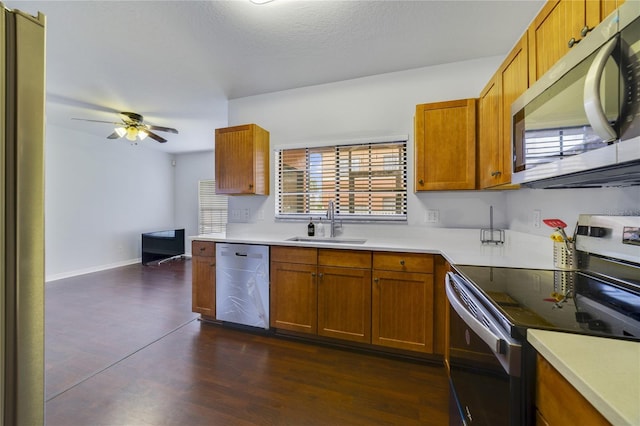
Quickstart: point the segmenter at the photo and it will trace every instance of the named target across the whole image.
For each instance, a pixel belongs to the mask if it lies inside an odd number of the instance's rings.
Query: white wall
[[[175,155],[176,164],[175,169],[176,174],[175,185],[175,211],[176,227],[185,228],[185,232],[187,236],[198,235],[198,180],[205,180],[214,179],[214,152],[212,151]],[[187,239],[185,242],[185,252],[191,254],[191,242]],[[214,142],[212,137],[212,147]]]
[[[171,163],[173,155],[140,146],[133,146],[124,140],[112,141],[48,124],[46,131],[45,162],[45,279],[50,280],[125,264],[137,261],[141,255],[141,232],[174,228],[174,169]]]
[[[276,147],[304,143],[311,144],[389,135],[408,135],[409,177],[413,176],[413,120],[416,104],[477,97],[503,58],[493,57],[381,75],[322,85],[232,100],[229,104],[229,125],[255,123],[269,130],[271,146]],[[461,227],[489,226],[489,206],[493,204],[497,226],[506,226],[505,197],[499,192],[460,192],[434,193],[415,195],[413,191],[413,180],[409,178],[408,224],[416,226]],[[262,216],[267,224],[274,221],[274,196],[266,197],[232,197],[229,203],[230,210],[249,208],[251,212],[250,222],[260,221]],[[435,225],[424,222],[424,209],[439,209],[441,221]],[[271,167],[272,191],[275,180],[274,167]]]
[[[568,223],[571,232],[579,213],[626,214],[640,214],[640,187],[620,188],[547,190],[522,189],[515,191],[460,191],[413,193],[413,120],[416,104],[456,99],[477,97],[503,58],[486,58],[394,73],[232,100],[229,104],[229,126],[253,122],[271,131],[271,147],[302,143],[310,144],[370,136],[405,134],[409,136],[409,170],[408,225],[416,226],[487,228],[489,221],[489,206],[494,206],[494,226],[541,235],[549,235],[550,230],[543,225],[535,227],[533,221],[533,210],[540,210],[542,218],[559,217]],[[269,225],[274,223],[274,195],[267,197],[232,197],[229,209],[250,209],[250,223]],[[439,210],[441,220],[436,224],[428,224],[424,221],[426,209]],[[272,167],[272,190],[275,181]]]
[[[533,210],[540,210],[542,218],[558,218],[567,223],[568,233],[572,233],[579,214],[632,215],[640,215],[640,186],[624,188],[599,188],[569,189],[522,189],[509,193],[507,199],[507,209],[509,213],[509,229],[540,235],[549,235],[549,228],[542,224],[539,228],[533,227]]]

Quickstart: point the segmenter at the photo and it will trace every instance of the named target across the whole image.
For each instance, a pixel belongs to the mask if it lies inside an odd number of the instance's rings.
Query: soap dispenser
[[[319,221],[316,227],[316,231],[318,236],[320,237],[324,237],[325,235],[324,225],[322,222],[322,218],[319,218]]]
[[[312,223],[312,218],[310,218],[310,221],[308,225],[308,236],[314,236],[315,234],[315,226],[313,222]]]

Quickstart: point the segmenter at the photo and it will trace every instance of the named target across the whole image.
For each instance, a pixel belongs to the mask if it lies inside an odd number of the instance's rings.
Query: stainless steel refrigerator
[[[36,17],[14,10],[9,10],[0,1],[0,213],[1,217],[0,236],[1,249],[0,261],[0,418],[3,425],[38,425],[44,423],[44,117],[45,83],[45,18],[41,13]]]

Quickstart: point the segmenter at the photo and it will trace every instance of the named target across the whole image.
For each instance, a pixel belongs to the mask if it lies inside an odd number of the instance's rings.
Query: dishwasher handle
[[[235,252],[235,256],[242,257],[247,257],[248,255],[247,253],[237,252]]]

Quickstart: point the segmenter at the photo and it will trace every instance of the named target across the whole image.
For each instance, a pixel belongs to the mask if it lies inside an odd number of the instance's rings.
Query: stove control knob
[[[597,331],[607,331],[607,324],[603,321],[601,320],[596,319],[588,321],[588,327],[590,330]]]
[[[579,323],[587,323],[592,319],[591,315],[587,312],[576,312],[575,315],[576,321]]]
[[[607,228],[599,227],[590,227],[589,230],[589,236],[599,238],[604,237],[607,233]]]

